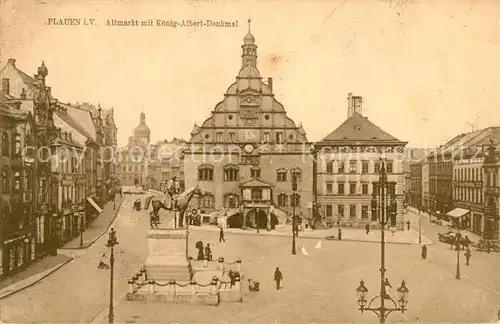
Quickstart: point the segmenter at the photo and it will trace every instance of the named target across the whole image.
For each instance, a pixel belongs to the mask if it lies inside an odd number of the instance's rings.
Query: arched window
[[[296,167],[297,168],[293,168],[290,172],[291,172],[292,180],[293,181],[294,177],[297,182],[301,182],[302,177],[301,176],[302,173],[301,169]]]
[[[287,180],[287,170],[282,168],[281,168],[277,170],[277,182],[286,182]]]
[[[21,176],[19,172],[15,172],[14,175],[14,185],[13,189],[16,191],[22,190],[21,189]]]
[[[198,168],[198,180],[201,181],[213,181],[214,168],[212,165],[204,164],[205,165],[200,165]]]
[[[2,191],[3,193],[7,193],[10,192],[10,170],[6,167],[5,166],[2,170]]]
[[[227,165],[225,166],[224,167],[224,181],[238,181],[239,179],[239,167],[235,165]]]
[[[281,193],[277,195],[278,201],[278,206],[287,207],[288,205],[288,195],[284,193]]]
[[[294,196],[292,193],[291,198],[291,206],[299,207],[300,205],[300,201],[301,199],[300,194],[296,193],[295,194]]]
[[[251,170],[251,178],[261,178],[261,168],[257,166],[252,166],[250,172]]]
[[[21,154],[21,136],[18,132],[14,135],[14,139],[12,147],[13,150],[12,155],[16,157],[20,156]]]
[[[215,200],[213,194],[209,193],[207,194],[206,194],[200,199],[199,203],[199,207],[202,208],[211,209],[215,208]]]
[[[237,194],[231,193],[229,193],[224,196],[224,207],[227,208],[237,208],[239,205],[239,197]]]
[[[9,156],[9,138],[7,132],[3,132],[1,142],[2,146],[1,151],[2,149],[2,156]]]

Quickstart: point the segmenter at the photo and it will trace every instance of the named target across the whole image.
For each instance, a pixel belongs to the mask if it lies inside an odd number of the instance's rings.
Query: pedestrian
[[[225,239],[224,232],[222,226],[220,228],[219,242],[223,242],[227,241]]]
[[[370,231],[370,224],[367,223],[365,226],[366,234],[368,235]]]
[[[279,268],[280,267],[276,267],[276,269],[274,273],[274,280],[276,284],[276,289],[279,290],[280,288],[280,283],[283,279],[283,276]]]
[[[205,256],[208,261],[212,261],[212,254],[211,250],[210,245],[208,242],[205,248]]]
[[[102,253],[101,260],[99,262],[98,269],[109,269],[109,267],[107,263],[107,256],[105,252],[103,255]]]
[[[422,259],[426,259],[427,255],[427,248],[425,244],[424,246],[423,244],[422,249],[421,255]]]
[[[410,230],[410,222],[408,219],[407,224],[407,230]]]
[[[202,241],[198,241],[195,246],[198,250],[197,260],[201,261],[204,260],[205,256],[204,255],[203,243]]]
[[[466,261],[466,265],[469,265],[470,257],[471,257],[471,253],[469,249],[467,249],[467,250],[464,255],[465,255]]]
[[[491,251],[491,245],[490,241],[487,241],[486,246],[487,244],[487,253],[490,253]]]
[[[338,239],[339,241],[342,240],[342,230],[340,227],[338,230]]]

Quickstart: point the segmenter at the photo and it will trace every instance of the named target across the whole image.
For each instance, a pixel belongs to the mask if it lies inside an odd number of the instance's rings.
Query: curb
[[[80,247],[81,246],[75,247],[68,247],[64,248],[64,247],[59,248],[59,250],[82,250],[87,248],[91,246],[92,245],[106,233],[107,233],[110,227],[111,227],[115,220],[118,215],[118,213],[124,200],[123,197],[118,205],[114,215],[111,221],[104,231],[102,232],[88,243]]]
[[[23,290],[33,286],[37,283],[49,276],[58,270],[65,265],[73,260],[73,257],[69,257],[69,259],[60,264],[57,265],[50,269],[46,270],[46,273],[40,277],[22,287],[21,288],[10,291],[2,295],[0,295],[0,300],[4,299],[10,296]],[[6,289],[10,286],[8,286],[3,289]]]
[[[253,232],[225,232],[225,234],[249,235],[260,236],[283,237],[292,237],[291,235],[281,234],[274,234],[272,235]],[[401,242],[391,242],[387,241],[384,243],[388,244],[411,245],[431,245],[436,243],[432,241],[429,243],[423,243]],[[380,244],[380,241],[376,241],[356,239],[344,239],[344,237],[341,241],[368,243],[375,243]],[[320,237],[300,236],[300,235],[296,237],[299,238],[312,239],[321,240],[334,241],[339,242],[338,239],[332,240],[326,238],[328,237]],[[195,231],[216,232],[216,231],[201,229],[195,229]]]

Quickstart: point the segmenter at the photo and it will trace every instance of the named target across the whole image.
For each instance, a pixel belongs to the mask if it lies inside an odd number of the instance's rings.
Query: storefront
[[[473,212],[472,215],[472,231],[477,234],[480,235],[481,235],[483,226],[483,217],[482,213]]]
[[[28,233],[27,231],[22,231],[18,233],[9,235],[3,242],[2,257],[2,268],[3,275],[11,275],[31,263],[35,258],[36,243],[32,233]]]

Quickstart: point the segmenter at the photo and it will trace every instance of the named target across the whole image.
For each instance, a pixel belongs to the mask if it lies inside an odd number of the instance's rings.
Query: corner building
[[[376,215],[372,215],[370,204],[374,188],[379,182],[379,174],[382,166],[380,159],[384,157],[388,181],[391,186],[389,193],[395,194],[397,203],[397,216],[390,219],[388,225],[403,230],[404,222],[403,208],[404,194],[404,179],[403,166],[405,147],[407,143],[399,140],[381,129],[362,115],[362,97],[354,96],[350,92],[348,99],[348,118],[336,129],[314,146],[318,152],[317,181],[318,203],[327,223],[336,224],[352,227],[364,227],[367,223],[374,227],[379,227],[379,220]]]
[[[291,212],[294,202],[297,215],[307,216],[311,213],[313,176],[312,171],[312,155],[308,154],[311,145],[307,140],[304,129],[287,116],[284,106],[274,98],[272,77],[264,83],[257,66],[257,46],[249,28],[242,47],[242,65],[235,82],[231,84],[224,95],[224,99],[215,105],[210,117],[199,126],[195,124],[191,133],[191,138],[186,147],[184,159],[185,184],[187,189],[198,184],[207,194],[198,201],[193,201],[193,208],[199,207],[204,212],[223,209],[231,209],[235,215],[228,218],[228,225],[232,227],[244,227],[254,225],[271,230],[278,222],[286,221],[286,212]],[[296,198],[292,201],[292,168],[297,171],[298,189]]]

